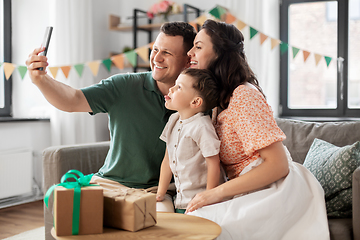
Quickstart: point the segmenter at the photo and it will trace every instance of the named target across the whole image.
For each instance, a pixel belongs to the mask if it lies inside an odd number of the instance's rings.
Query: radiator
[[[5,151],[0,151],[0,199],[1,199],[32,193],[33,174],[32,153],[32,149],[17,149],[13,150]]]

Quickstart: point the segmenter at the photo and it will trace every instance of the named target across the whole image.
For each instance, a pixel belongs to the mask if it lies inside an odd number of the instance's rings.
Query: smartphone
[[[46,56],[49,45],[50,40],[53,28],[52,26],[48,26],[46,29],[45,35],[43,41],[42,45],[40,46],[45,47],[45,50],[38,55],[42,56]],[[38,68],[38,70],[43,71],[43,67],[39,67],[41,68]]]

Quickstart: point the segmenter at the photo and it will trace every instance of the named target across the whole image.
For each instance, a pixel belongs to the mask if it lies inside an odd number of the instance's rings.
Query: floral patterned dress
[[[285,177],[260,190],[236,196],[233,199],[201,208],[189,214],[209,219],[221,225],[222,231],[218,239],[239,239],[278,240],[282,239],[301,240],[329,240],[329,232],[323,190],[317,180],[305,167],[292,161],[289,153],[287,151],[289,164],[289,174]],[[256,89],[248,85],[241,85],[234,90],[227,109],[218,114],[214,113],[213,121],[221,142],[220,151],[220,158],[229,179],[236,178],[264,162],[259,155],[258,150],[285,139],[284,133],[280,130],[275,121],[272,110],[261,93]]]

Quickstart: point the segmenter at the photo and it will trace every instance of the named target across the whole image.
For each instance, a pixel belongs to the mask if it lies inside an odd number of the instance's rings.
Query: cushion
[[[353,144],[342,147],[338,147],[325,141],[315,138],[304,161],[304,166],[311,171],[320,183],[324,190],[325,194],[326,207],[328,216],[335,217],[352,217],[352,175],[354,171],[360,164],[360,143],[359,141]]]

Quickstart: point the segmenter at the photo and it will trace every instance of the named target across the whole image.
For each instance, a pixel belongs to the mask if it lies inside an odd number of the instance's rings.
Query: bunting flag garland
[[[75,65],[74,66],[74,67],[80,78],[81,76],[82,78],[82,74],[84,69],[84,64],[77,64]]]
[[[112,62],[110,58],[103,60],[102,62],[104,66],[105,66],[109,73],[111,70],[111,66]]]
[[[135,67],[136,67],[137,63],[137,55],[135,51],[133,50],[129,51],[128,51],[124,53],[126,57],[129,61],[132,66]]]
[[[300,50],[299,48],[292,47],[293,55],[293,59],[294,59]]]
[[[12,74],[15,68],[16,68],[15,65],[10,63],[4,62],[3,65],[5,76],[6,80],[8,80]]]
[[[124,57],[121,53],[120,55],[116,55],[112,57],[111,58],[112,61],[116,67],[122,70],[123,68],[124,70]]]
[[[292,56],[293,60],[302,50],[303,56],[303,60],[305,63],[310,56],[314,56],[316,67],[323,58],[328,68],[334,58],[305,50],[292,46],[278,39],[270,37],[249,25],[238,19],[225,8],[218,5],[206,13],[203,14],[189,23],[197,30],[197,25],[203,25],[206,20],[211,19],[218,21],[223,21],[229,24],[233,24],[235,26],[242,32],[245,27],[249,27],[250,41],[257,35],[259,35],[261,46],[269,37],[271,42],[271,50],[272,50],[279,46],[281,55],[289,51],[290,47],[292,51]],[[96,60],[85,63],[80,63],[75,65],[48,67],[48,69],[53,77],[56,78],[59,68],[60,68],[67,79],[71,70],[73,67],[81,78],[86,65],[89,67],[93,75],[97,76],[101,63],[110,73],[112,64],[113,64],[119,69],[124,69],[124,64],[126,59],[133,67],[137,67],[137,56],[138,56],[147,63],[149,62],[149,48],[152,49],[154,42],[153,42],[146,45],[124,53],[112,56],[113,57],[101,60]],[[27,72],[27,66],[19,66],[15,64],[6,62],[0,62],[0,67],[2,67],[7,81],[13,73],[16,68],[23,80]],[[335,58],[337,62],[340,59]]]
[[[68,78],[70,70],[71,70],[71,66],[61,66],[60,68],[62,71],[65,77]]]
[[[268,37],[268,36],[262,33],[260,33],[260,44],[261,46],[264,42]]]
[[[90,69],[94,76],[97,76],[99,70],[100,62],[98,61],[94,61],[87,63]]]
[[[145,47],[141,47],[135,50],[135,52],[139,55],[142,60],[143,58],[143,61],[148,62],[149,62],[149,47],[147,46],[143,46]]]
[[[259,31],[251,27],[250,28],[250,39],[252,39],[258,32]]]
[[[306,61],[308,58],[310,54],[310,52],[303,50],[304,63],[305,61],[306,63]]]
[[[48,67],[48,68],[51,73],[54,79],[55,78],[56,78],[58,71],[59,67]]]
[[[25,66],[18,66],[18,68],[17,68],[20,74],[22,80],[23,80],[25,75],[27,71],[27,67]]]

